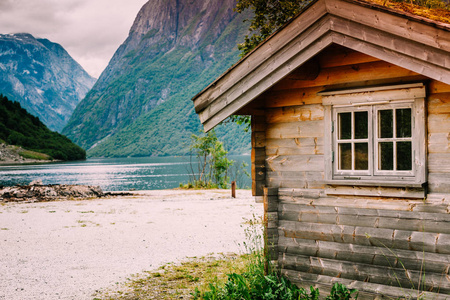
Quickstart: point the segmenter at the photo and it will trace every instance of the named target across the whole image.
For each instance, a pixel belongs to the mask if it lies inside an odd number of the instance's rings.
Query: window
[[[380,87],[342,91],[322,92],[325,114],[325,145],[329,145],[325,150],[325,174],[326,180],[333,184],[338,183],[345,184],[362,185],[421,186],[425,181],[425,132],[424,109],[425,87],[421,84],[410,84],[400,86]]]

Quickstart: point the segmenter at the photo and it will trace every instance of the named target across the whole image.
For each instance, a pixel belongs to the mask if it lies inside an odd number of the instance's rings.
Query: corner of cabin
[[[247,58],[250,62],[244,66],[237,66],[218,80],[217,85],[195,100],[203,113],[202,122],[211,126],[230,114],[252,115],[252,169],[253,193],[264,201],[267,237],[270,256],[278,265],[282,273],[301,286],[315,286],[328,291],[335,281],[357,289],[363,299],[374,299],[382,296],[395,297],[416,297],[418,293],[411,288],[419,282],[427,287],[424,296],[445,299],[450,295],[449,270],[450,266],[450,125],[450,44],[435,46],[424,40],[411,40],[392,32],[399,28],[372,29],[339,20],[327,23],[327,18],[336,18],[331,14],[324,16],[319,13],[321,19],[306,29],[308,38],[317,33],[316,42],[295,39],[302,35],[300,27],[291,24],[271,38],[270,55],[264,44]],[[329,35],[319,35],[320,21],[335,27]],[[437,32],[445,39],[450,36],[446,28]],[[344,2],[335,0],[344,6],[355,5],[355,1]],[[346,12],[339,11],[340,17],[345,19]],[[255,73],[247,68],[253,62]],[[317,10],[304,21],[312,20]],[[300,33],[289,41],[287,36]],[[323,1],[318,0],[314,5],[320,6]],[[365,7],[363,17],[369,14]],[[382,17],[392,21],[393,16]],[[429,32],[437,30],[430,27]]]
[[[450,282],[442,279],[442,274],[447,274],[450,264],[450,230],[448,226],[450,205],[450,85],[432,79],[365,54],[337,45],[330,45],[306,64],[292,72],[255,99],[259,103],[252,120],[252,175],[256,193],[263,189],[270,254],[284,274],[301,286],[315,285],[327,290],[333,282],[338,281],[360,290],[363,298],[373,298],[378,291],[393,296],[403,296],[401,287],[411,287],[412,281],[405,275],[402,264],[418,279],[422,260],[427,275],[426,282],[430,296],[450,293]],[[337,153],[329,154],[335,142],[356,148],[366,142],[366,137],[355,141],[355,128],[349,141],[330,139],[333,130],[338,130],[339,124],[332,126],[333,118],[327,120],[327,111],[333,109],[353,113],[353,125],[357,114],[373,109],[371,115],[374,120],[389,113],[394,115],[389,121],[400,130],[400,114],[412,109],[414,118],[418,119],[419,113],[414,110],[423,110],[421,129],[408,140],[406,136],[394,142],[398,150],[403,143],[412,147],[406,160],[423,159],[411,163],[411,169],[418,170],[414,163],[425,167],[425,178],[418,181],[410,180],[399,170],[402,175],[391,180],[388,169],[385,177],[372,183],[370,177],[363,184],[360,178],[365,171],[358,170],[333,182],[333,176],[327,179],[327,164],[335,164],[341,159]],[[418,101],[424,103],[424,109],[394,94],[389,102],[378,100],[364,103],[357,111],[351,103],[339,104],[332,108],[324,102],[321,91],[362,91],[394,86],[407,92],[416,89]],[[363,169],[365,164],[372,164],[372,169],[380,169],[374,148],[389,143],[388,139],[370,144],[371,149],[361,151],[353,149],[353,163],[350,149],[343,163],[356,164],[361,160],[359,168]],[[414,157],[413,151],[422,147],[423,155]],[[384,129],[375,123],[371,133]],[[395,266],[388,266],[391,259],[396,260]],[[412,121],[413,130],[421,123]],[[326,155],[331,155],[334,162],[330,163]],[[392,94],[401,92],[388,90]]]

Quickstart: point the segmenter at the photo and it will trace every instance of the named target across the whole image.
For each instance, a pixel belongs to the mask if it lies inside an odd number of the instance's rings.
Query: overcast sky
[[[0,0],[0,34],[24,32],[29,33],[36,37],[45,38],[62,45],[77,62],[81,64],[90,75],[97,78],[107,65],[115,51],[126,38],[133,22],[139,10],[148,0]]]

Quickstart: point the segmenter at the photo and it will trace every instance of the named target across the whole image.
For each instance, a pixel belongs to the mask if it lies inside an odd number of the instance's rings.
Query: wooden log
[[[295,188],[299,187],[304,188],[324,188],[324,184],[323,183],[318,181],[304,180],[286,179],[272,178],[268,178],[267,180],[267,184],[280,188]]]
[[[428,171],[431,173],[441,173],[450,174],[450,152],[448,153],[429,153],[428,156]]]
[[[424,200],[403,199],[399,202],[398,198],[388,198],[382,197],[378,198],[372,197],[365,197],[361,196],[355,197],[348,196],[342,197],[325,196],[314,190],[311,190],[313,194],[318,195],[317,199],[312,199],[308,197],[290,195],[289,191],[301,191],[301,189],[294,189],[280,188],[281,191],[278,199],[280,203],[293,203],[306,205],[323,206],[329,206],[332,202],[334,207],[343,208],[353,208],[362,210],[371,209],[381,209],[389,211],[400,211],[423,212],[435,214],[435,216],[439,216],[441,214],[447,214],[450,210],[449,205],[450,199],[447,199],[446,194],[428,194],[428,198]]]
[[[322,104],[322,97],[317,94],[319,92],[323,90],[323,87],[314,87],[312,88],[304,88],[287,90],[273,91],[271,89],[262,94],[262,98],[264,98],[265,104],[267,108],[285,107],[294,106],[313,104]]]
[[[427,124],[428,132],[431,133],[448,133],[450,128],[450,115],[448,114],[432,114],[427,116]]]
[[[266,212],[265,215],[267,219],[267,228],[270,228],[277,229],[278,221],[278,212]]]
[[[434,254],[439,248],[439,253],[446,254],[450,254],[450,247],[446,247],[449,238],[449,234],[444,234],[390,229],[352,226],[288,221],[279,219],[279,229],[282,233],[280,236],[315,240],[357,244],[358,245],[367,245],[384,246],[388,248],[429,252]],[[438,247],[438,237],[442,239],[442,245]]]
[[[293,171],[268,171],[266,175],[269,180],[296,180],[300,182],[301,181],[314,182],[319,182],[323,181],[323,174],[322,172],[310,171],[297,171],[299,172]]]
[[[251,133],[251,141],[252,147],[261,148],[265,146],[265,140],[266,142],[265,136],[265,132],[261,131],[256,131]]]
[[[371,209],[369,208],[381,209],[405,211],[413,211],[417,207],[422,205],[426,207],[427,203],[422,200],[411,199],[399,201],[398,199],[388,198],[365,197],[363,196],[354,197],[350,196],[343,197],[337,196],[326,196],[324,190],[312,189],[290,188],[279,188],[279,202],[298,202],[303,200],[304,195],[310,193],[319,197],[312,199],[306,199],[307,203],[314,205],[329,206],[332,202],[334,206],[343,207],[351,207],[363,209]]]
[[[446,132],[436,133],[430,133],[429,132],[427,140],[428,144],[427,150],[428,148],[428,153],[449,153],[450,151],[450,129],[449,132],[445,133]]]
[[[289,79],[296,80],[313,80],[317,77],[320,72],[320,67],[319,62],[315,56],[308,61],[304,63],[304,64],[290,72],[287,76]]]
[[[345,84],[351,82],[360,82],[368,80],[376,80],[392,78],[398,78],[419,75],[419,74],[383,61],[375,61],[377,62],[363,63],[354,65],[329,68],[323,68],[318,77],[314,80],[297,81],[293,80],[284,80],[276,84],[272,89],[274,91],[288,89],[296,89],[308,87],[315,87],[329,85]]]
[[[256,165],[257,164],[252,164],[251,169],[252,179],[258,181],[264,181],[266,178],[266,169],[264,164],[260,164]]]
[[[280,155],[284,156],[289,155],[324,155],[323,137],[317,137],[315,138],[301,138],[279,139],[272,139],[266,140],[266,156]]]
[[[446,93],[450,92],[450,85],[448,84],[446,84],[440,81],[435,80],[431,80],[428,85],[430,93],[432,94],[437,93]]]
[[[287,171],[298,172],[321,172],[323,169],[323,155],[303,155],[301,156],[278,156],[268,157],[266,160],[268,170],[275,172],[283,172]]]
[[[266,156],[265,155],[265,148],[263,147],[252,147],[251,156],[251,162],[257,164],[263,164],[264,166]]]
[[[308,104],[310,105],[293,106],[278,108],[274,108],[267,110],[267,117],[266,119],[268,123],[293,122],[304,121],[312,121],[323,120],[324,114],[323,110],[323,106],[319,104]]]
[[[306,138],[310,137],[315,138],[323,137],[324,128],[322,119],[315,121],[303,121],[288,123],[273,123],[268,125],[266,133],[266,139],[274,139],[297,138]]]
[[[429,173],[428,176],[428,188],[430,193],[450,193],[450,174],[440,173]]]
[[[383,297],[395,299],[415,299],[418,293],[417,290],[410,290],[403,288],[395,287],[386,285],[367,282],[340,278],[322,275],[308,273],[287,269],[282,269],[281,271],[282,275],[286,276],[299,286],[303,286],[305,288],[309,288],[310,285],[318,288],[322,291],[324,290],[328,292],[334,283],[339,283],[343,284],[349,288],[358,290],[359,295],[358,299],[374,299],[379,300]],[[425,291],[420,294],[427,299],[444,300],[448,299],[448,295],[445,294],[428,292]]]
[[[399,210],[379,209],[369,208],[363,209],[352,207],[342,207],[329,202],[327,206],[323,205],[317,205],[316,203],[308,205],[296,203],[280,203],[279,207],[279,211],[293,211],[302,214],[334,214],[337,216],[358,216],[362,218],[369,218],[374,217],[378,218],[399,219],[403,219],[411,221],[425,221],[442,222],[441,227],[447,227],[448,223],[450,223],[450,214],[446,211],[440,212],[442,213],[404,210]],[[343,223],[340,221],[342,225],[348,225],[347,223]],[[421,228],[421,230],[426,231],[426,228]],[[444,204],[448,207],[450,204]]]
[[[267,171],[267,181],[270,186],[274,186],[283,188],[290,187],[297,188],[301,186],[305,188],[323,188],[323,174],[320,172],[289,172],[277,172]]]
[[[358,64],[370,62],[379,61],[379,59],[351,49],[338,45],[332,45],[320,53],[318,57],[321,68],[326,68],[335,67]]]
[[[286,203],[280,203],[278,207],[279,215],[280,220],[305,222],[310,223],[334,224],[339,225],[380,228],[411,231],[419,231],[435,233],[445,233],[450,234],[450,215],[441,213],[413,212],[396,211],[369,209],[365,210],[350,208],[330,206],[315,206],[302,204]]]
[[[264,199],[264,211],[269,212],[277,212],[278,210],[278,196],[266,196],[265,194]]]
[[[278,189],[278,194],[279,196],[298,197],[312,199],[317,199],[321,197],[324,197],[325,195],[322,189],[315,189],[317,190],[311,189],[300,189],[296,188],[298,189]]]
[[[445,93],[433,94],[432,94],[428,96],[427,101],[427,110],[428,114],[450,114],[450,92]]]
[[[262,196],[263,194],[263,189],[266,185],[265,181],[261,180],[252,180],[252,195],[255,196]]]
[[[330,242],[288,238],[280,236],[278,242],[278,246],[280,253],[286,253],[292,255],[297,255],[312,256],[331,259],[374,265],[397,268],[404,268],[408,270],[414,270],[418,271],[422,270],[425,274],[430,273],[442,274],[449,275],[450,255],[433,253],[425,253],[422,251],[415,251],[394,249],[390,249],[382,246],[378,247]]]
[[[284,268],[302,272],[306,272],[333,277],[337,277],[366,282],[398,286],[398,287],[411,288],[415,286],[424,279],[423,285],[435,292],[450,293],[450,281],[445,280],[445,275],[441,274],[427,273],[423,279],[421,271],[409,270],[405,270],[402,268],[395,268],[383,266],[377,266],[317,257],[284,254],[280,259],[280,263]]]

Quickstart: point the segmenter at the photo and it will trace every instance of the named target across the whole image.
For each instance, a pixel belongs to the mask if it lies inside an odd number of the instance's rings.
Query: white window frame
[[[324,151],[325,161],[325,183],[335,185],[389,186],[396,187],[422,187],[426,180],[426,151],[425,88],[422,83],[399,85],[324,92],[319,93],[323,98],[324,111],[325,115],[324,122],[325,127],[324,137],[325,147]],[[397,108],[411,108],[412,120],[412,137],[404,139],[412,142],[412,171],[378,170],[378,158],[377,141],[382,140],[378,136],[378,109],[395,109]],[[369,119],[372,123],[368,130],[369,164],[368,170],[338,170],[338,127],[337,120],[339,112],[354,112],[367,109]],[[361,140],[355,140],[353,138],[347,141],[354,143]],[[401,141],[403,138],[392,138],[391,140]]]

